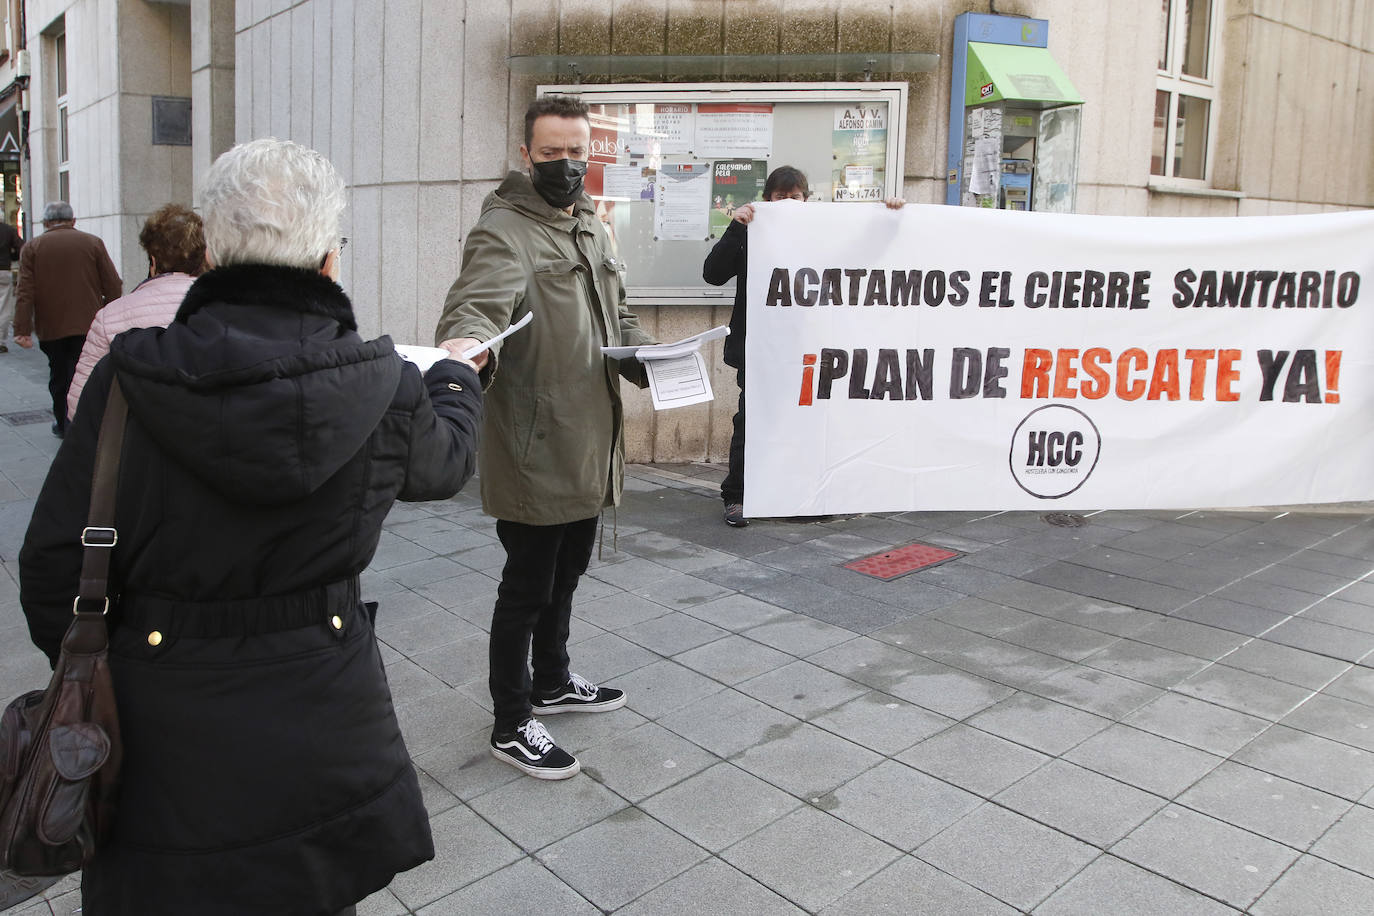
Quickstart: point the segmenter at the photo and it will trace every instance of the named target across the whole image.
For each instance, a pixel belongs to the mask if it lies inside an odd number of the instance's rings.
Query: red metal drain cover
[[[844,563],[845,568],[880,579],[889,580],[920,569],[940,564],[961,555],[958,551],[920,543],[914,543]]]

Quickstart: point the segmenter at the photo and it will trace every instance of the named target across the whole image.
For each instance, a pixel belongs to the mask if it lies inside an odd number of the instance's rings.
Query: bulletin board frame
[[[784,164],[802,168],[810,180],[812,200],[879,200],[902,195],[909,89],[907,82],[825,82],[821,83],[717,83],[540,85],[537,95],[575,95],[593,107],[593,146],[587,186],[626,263],[625,286],[630,306],[709,305],[733,301],[733,286],[711,287],[701,279],[701,263],[728,221],[731,208],[752,198],[761,188],[765,172]],[[739,183],[740,197],[721,193],[733,173]]]

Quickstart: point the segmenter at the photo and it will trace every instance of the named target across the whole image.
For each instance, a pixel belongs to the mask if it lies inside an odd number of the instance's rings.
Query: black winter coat
[[[745,368],[745,345],[747,325],[747,224],[732,220],[703,263],[703,278],[708,284],[720,286],[735,278],[736,282],[734,305],[729,323],[730,332],[724,343],[723,359],[726,365],[739,369]]]
[[[387,885],[395,874],[434,857],[417,778],[398,727],[369,614],[359,596],[358,576],[372,558],[392,501],[448,498],[473,474],[481,409],[479,380],[469,367],[443,360],[423,376],[396,355],[390,339],[361,340],[344,291],[317,272],[241,265],[210,271],[195,283],[171,326],[122,333],[93,374],[38,500],[20,557],[22,602],[35,643],[54,658],[77,585],[96,438],[113,372],[118,374],[130,411],[118,491],[118,543],[112,558],[111,658],[125,748],[123,782],[114,837],[83,873],[84,916],[331,914]]]

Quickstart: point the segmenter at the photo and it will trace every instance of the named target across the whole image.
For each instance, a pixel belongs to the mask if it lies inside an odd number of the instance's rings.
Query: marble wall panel
[[[307,82],[310,94],[309,114],[311,125],[311,146],[322,154],[332,159],[332,110],[331,97],[333,40],[331,35],[333,9],[329,0],[310,0],[307,6],[310,12],[312,35],[312,64]]]
[[[330,125],[330,157],[345,182],[351,184],[353,180],[354,121],[354,0],[316,0],[330,3],[331,34],[330,39],[330,75],[327,94],[321,104],[328,105]]]
[[[421,332],[418,320],[418,280],[421,261],[419,254],[421,241],[418,236],[419,184],[384,185],[380,196],[383,216],[380,275],[380,333],[389,334],[398,342],[409,343],[427,342],[433,332],[433,325]]]
[[[262,28],[267,29],[269,37],[270,69],[270,84],[268,89],[271,105],[269,125],[270,135],[282,138],[291,136],[292,124],[291,112],[292,98],[292,80],[293,70],[291,16],[278,14],[270,18]]]
[[[421,66],[422,58],[422,5],[420,0],[387,0],[384,5],[385,15],[382,70],[383,75],[382,124],[380,141],[382,148],[382,166],[380,178],[388,182],[410,182],[418,179]]]
[[[357,186],[379,182],[382,178],[382,134],[385,73],[382,66],[382,45],[385,27],[384,3],[380,0],[355,0],[354,9],[353,47],[352,182]]]
[[[290,139],[314,149],[313,124],[313,97],[315,62],[314,57],[314,42],[315,26],[311,3],[305,3],[292,9],[281,17],[289,20],[291,33],[290,84]]]
[[[384,215],[381,205],[381,189],[376,186],[361,186],[352,188],[350,208],[351,214],[351,227],[350,242],[346,255],[348,276],[345,288],[352,301],[359,332],[365,338],[374,337],[381,333],[383,318],[381,311],[381,258]]]
[[[415,342],[425,345],[431,344],[447,293],[459,273],[463,229],[458,224],[461,211],[462,188],[458,183],[422,184],[418,205],[418,247],[421,254],[418,270],[416,320],[417,327]]]
[[[423,0],[421,17],[423,23],[421,40],[418,127],[418,176],[421,181],[457,180],[461,177],[465,129],[464,100],[466,89],[465,64],[467,37],[461,10],[448,0]],[[504,105],[471,123],[477,131],[490,119],[504,121]],[[478,73],[476,79],[489,84],[496,83],[498,71],[505,68],[498,66],[489,73]]]

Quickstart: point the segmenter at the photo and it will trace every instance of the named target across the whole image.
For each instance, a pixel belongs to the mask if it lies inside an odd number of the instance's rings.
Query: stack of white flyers
[[[654,408],[660,410],[707,402],[714,398],[705,362],[700,352],[701,345],[705,342],[724,338],[729,332],[728,327],[720,326],[673,343],[637,346],[602,347],[603,354],[617,359],[638,358],[645,365]]]

